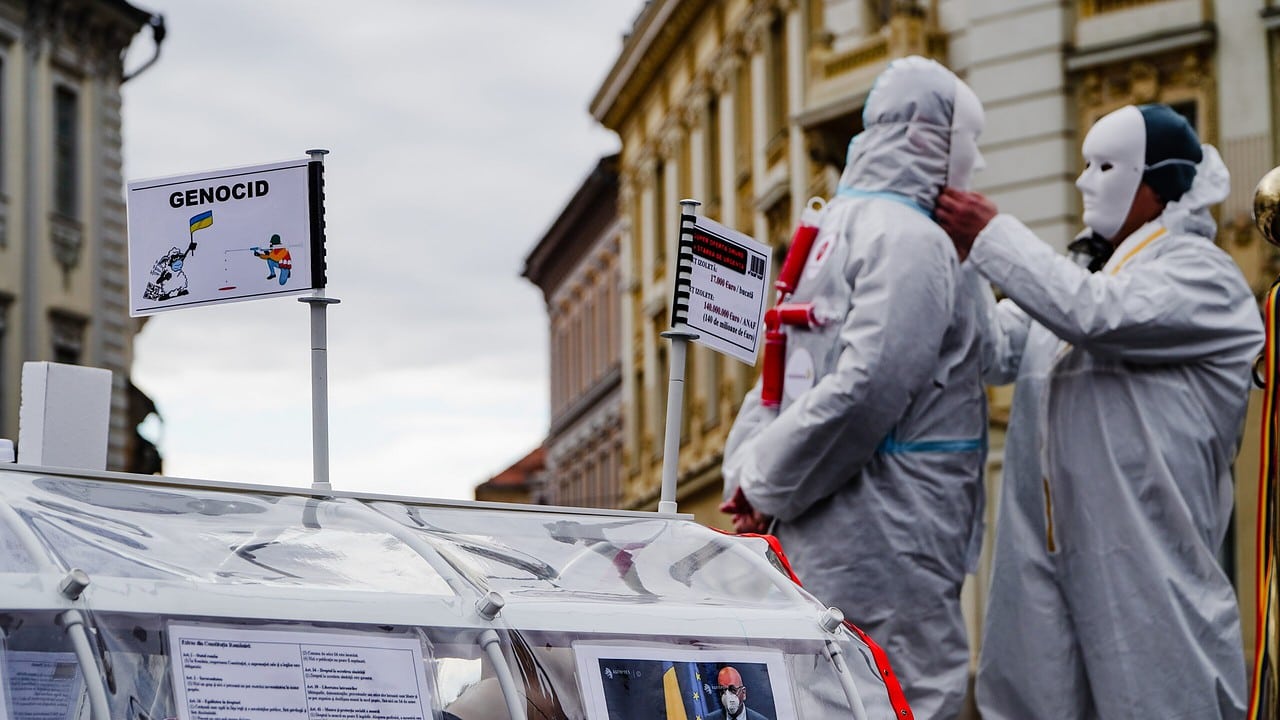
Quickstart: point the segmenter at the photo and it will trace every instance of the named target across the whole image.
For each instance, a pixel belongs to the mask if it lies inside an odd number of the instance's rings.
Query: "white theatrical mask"
[[[985,162],[979,150],[978,139],[984,127],[984,113],[980,102],[975,94],[964,82],[957,78],[955,82],[955,96],[951,121],[950,144],[946,185],[961,190],[970,190],[974,174],[985,167]]]
[[[1146,128],[1142,113],[1134,106],[1126,106],[1104,116],[1095,123],[1086,136],[1081,150],[1087,165],[1075,183],[1082,196],[1084,209],[1083,220],[1088,227],[1103,238],[1113,240],[1126,219],[1143,177],[1145,162]]]

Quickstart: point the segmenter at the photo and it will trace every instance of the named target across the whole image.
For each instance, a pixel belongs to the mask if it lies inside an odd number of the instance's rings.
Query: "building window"
[[[654,228],[653,236],[654,240],[654,270],[656,275],[661,275],[665,266],[666,232],[664,218],[664,206],[666,202],[666,171],[665,162],[655,162],[653,218],[651,218]]]
[[[721,359],[719,355],[713,353],[708,356],[706,366],[705,387],[704,430],[714,427],[720,423],[719,401],[721,378]]]
[[[4,83],[4,76],[6,68],[7,56],[0,54],[0,114],[2,114],[7,101],[7,88]],[[5,191],[5,174],[3,171],[7,154],[7,148],[4,141],[3,124],[0,124],[0,192]],[[0,227],[0,248],[5,245],[4,235]]]
[[[558,318],[553,317],[551,324],[550,358],[551,378],[551,405],[553,418],[559,414],[561,406],[563,356],[562,343],[562,334],[558,326]]]
[[[8,407],[8,400],[4,392],[5,385],[4,381],[8,374],[5,362],[8,346],[8,320],[9,310],[15,297],[6,293],[0,293],[0,408]],[[8,433],[4,423],[5,413],[0,412],[0,436],[4,436]]]
[[[739,170],[739,176],[736,180],[740,186],[744,179],[744,175],[748,178],[752,164],[752,105],[749,63],[741,63],[738,68],[735,84],[734,106],[733,110],[735,122],[734,132],[736,139],[734,164]]]
[[[60,214],[72,218],[78,217],[78,189],[79,179],[78,156],[78,126],[79,118],[78,97],[73,89],[60,85],[55,89],[54,108],[55,137],[54,156],[54,210]]]
[[[720,98],[713,97],[708,104],[707,109],[706,138],[703,160],[706,166],[708,206],[719,212],[721,200],[721,175],[720,160],[721,156],[720,147],[721,138],[720,117]]]
[[[620,325],[621,311],[619,303],[619,288],[620,280],[616,266],[610,268],[607,278],[607,284],[605,326],[604,334],[607,339],[607,366],[618,362],[621,356],[620,341]]]
[[[592,277],[592,284],[585,289],[584,296],[584,301],[587,305],[584,309],[584,351],[586,356],[584,363],[586,370],[584,388],[590,388],[598,376],[598,344],[600,337],[596,330],[596,322],[598,309],[597,300],[597,290]]]
[[[679,148],[680,158],[680,165],[678,169],[678,178],[676,191],[677,199],[693,198],[705,203],[707,199],[694,197],[695,190],[692,185],[693,168],[692,157],[692,137],[686,133],[681,139]]]
[[[862,0],[862,9],[861,24],[867,35],[877,32],[887,24],[889,20],[891,0]]]
[[[631,433],[631,442],[634,453],[632,457],[631,468],[632,472],[639,472],[644,450],[644,440],[646,433],[646,424],[649,420],[648,413],[648,390],[644,383],[645,376],[643,370],[638,369],[634,374],[633,381],[635,404],[633,416],[634,421],[629,429]]]
[[[661,457],[664,450],[666,426],[667,403],[670,379],[667,348],[665,341],[661,340],[662,344],[657,348],[656,357],[655,378],[653,404],[654,410],[651,416],[650,425],[654,440],[651,450],[652,457]],[[655,320],[651,331],[656,338],[665,328],[659,327],[659,320]]]
[[[1179,102],[1174,102],[1170,103],[1170,108],[1185,118],[1193,129],[1198,133],[1200,132],[1198,117],[1198,104],[1196,100],[1192,99]]]
[[[567,323],[567,350],[566,355],[568,371],[566,393],[566,406],[571,405],[577,396],[579,381],[579,364],[580,360],[578,324],[578,311],[575,298],[575,305],[569,312]]]
[[[766,96],[768,124],[767,129],[770,143],[786,132],[788,108],[787,67],[785,25],[783,17],[774,18],[769,30],[769,41],[767,47],[768,84]]]
[[[52,342],[51,357],[54,362],[69,364],[81,364],[83,354],[84,332],[88,319],[76,314],[53,309],[50,313],[51,338]]]

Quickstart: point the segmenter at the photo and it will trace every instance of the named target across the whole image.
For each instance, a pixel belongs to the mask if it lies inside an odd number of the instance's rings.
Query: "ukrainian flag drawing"
[[[190,234],[198,230],[211,227],[213,223],[213,214],[211,210],[192,216],[190,222]]]

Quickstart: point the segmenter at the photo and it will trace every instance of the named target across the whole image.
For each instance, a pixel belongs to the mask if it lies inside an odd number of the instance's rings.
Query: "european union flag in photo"
[[[714,679],[715,665],[698,663],[683,662],[678,664],[681,674],[681,684],[685,690],[687,701],[686,705],[691,713],[690,718],[706,718],[711,708],[712,698],[707,697],[704,685],[711,684],[704,679],[708,677]]]

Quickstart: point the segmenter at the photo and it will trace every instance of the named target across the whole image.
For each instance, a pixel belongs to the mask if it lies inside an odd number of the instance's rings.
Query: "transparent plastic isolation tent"
[[[480,718],[678,718],[689,720],[719,709],[720,669],[732,665],[748,689],[746,705],[770,718],[907,718],[882,653],[792,581],[784,561],[765,538],[723,535],[680,515],[443,501],[243,485],[5,464],[0,465],[0,635],[5,679],[2,717],[220,720],[294,718]]]

